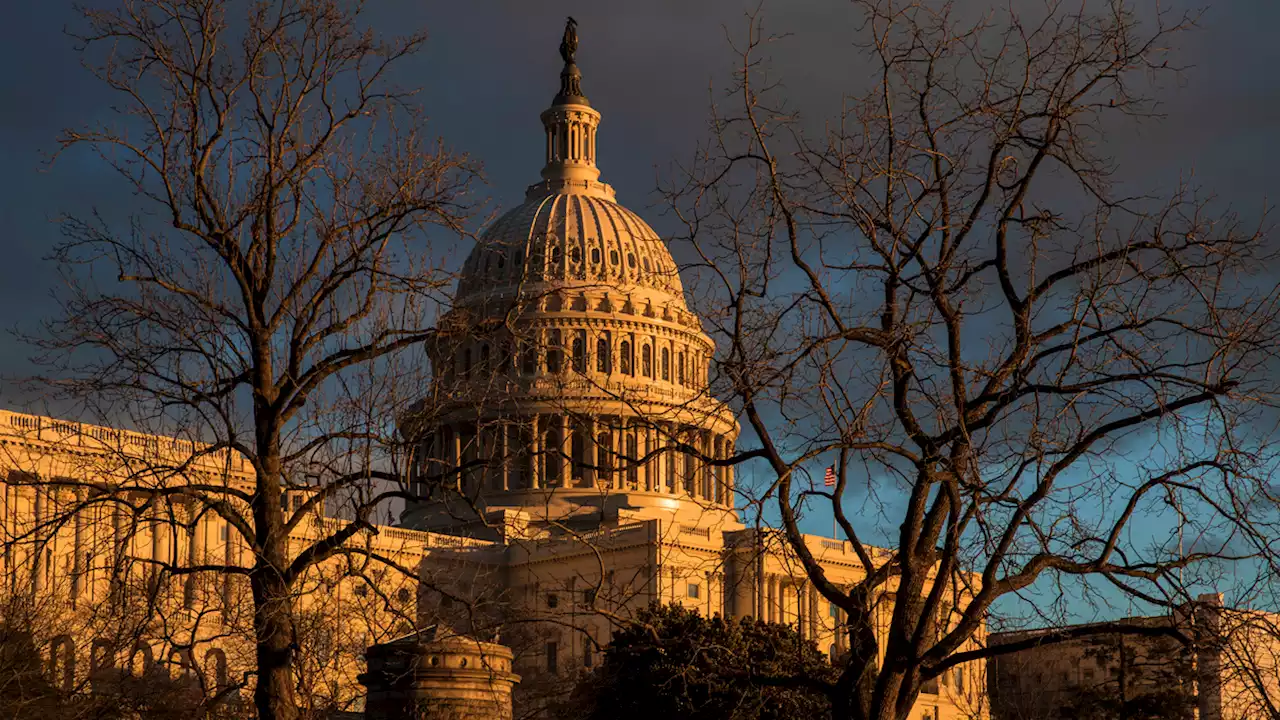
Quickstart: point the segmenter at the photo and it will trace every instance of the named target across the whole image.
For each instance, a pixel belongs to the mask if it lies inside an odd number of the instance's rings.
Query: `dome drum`
[[[732,455],[737,428],[729,421],[714,429],[638,416],[597,414],[549,413],[506,417],[490,420],[463,419],[437,424],[423,442],[424,472],[429,476],[445,476],[460,468],[453,488],[434,508],[426,508],[416,523],[423,527],[456,525],[475,516],[476,509],[523,509],[544,520],[573,514],[576,508],[601,509],[606,505],[642,506],[686,517],[733,514],[734,468],[715,463]],[[447,502],[454,494],[462,496],[458,502]]]

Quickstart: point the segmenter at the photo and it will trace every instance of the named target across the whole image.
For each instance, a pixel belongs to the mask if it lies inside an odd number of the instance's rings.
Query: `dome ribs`
[[[456,297],[459,303],[484,303],[489,296],[508,294],[522,288],[541,296],[555,287],[526,287],[531,284],[574,287],[643,288],[673,297],[666,299],[652,298],[653,305],[674,306],[682,318],[687,312],[683,289],[664,241],[636,214],[605,197],[583,192],[549,192],[527,198],[526,202],[504,214],[489,227],[463,264]]]

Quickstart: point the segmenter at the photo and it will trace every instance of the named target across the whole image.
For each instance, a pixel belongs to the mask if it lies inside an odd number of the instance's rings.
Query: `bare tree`
[[[110,477],[62,482],[81,498],[44,521],[53,525],[97,505],[123,508],[136,519],[178,504],[190,510],[174,517],[183,528],[216,519],[246,551],[242,563],[229,558],[150,560],[164,577],[214,575],[246,579],[252,599],[258,717],[291,718],[298,713],[293,691],[295,586],[311,566],[343,553],[368,553],[348,543],[390,499],[407,494],[399,483],[412,460],[394,425],[417,391],[418,349],[431,335],[435,306],[451,278],[440,266],[440,240],[456,236],[469,212],[468,190],[475,171],[467,159],[424,136],[413,92],[393,86],[392,69],[423,46],[423,33],[385,40],[360,27],[360,5],[332,0],[221,3],[210,0],[128,0],[115,10],[86,10],[78,39],[86,68],[118,97],[116,122],[64,131],[59,155],[86,148],[111,168],[139,201],[125,221],[114,210],[63,219],[64,241],[54,253],[68,275],[60,317],[33,339],[51,369],[49,386],[83,402],[86,411],[186,440]],[[290,532],[346,502],[345,521],[302,543],[289,544]]]
[[[1023,15],[1011,9],[964,20],[950,4],[858,0],[860,55],[851,64],[869,83],[843,96],[844,111],[817,133],[789,108],[761,56],[772,40],[754,16],[729,101],[715,108],[713,138],[667,190],[673,210],[687,225],[703,312],[720,344],[717,390],[736,402],[766,461],[761,500],[776,509],[789,542],[820,594],[846,613],[849,652],[840,679],[829,687],[835,718],[905,719],[923,688],[961,665],[991,656],[981,637],[1028,592],[1059,589],[1095,599],[1116,592],[1169,609],[1192,598],[1186,588],[1268,548],[1276,527],[1264,448],[1277,324],[1275,283],[1264,274],[1275,254],[1266,234],[1185,184],[1166,197],[1128,195],[1117,182],[1106,131],[1158,117],[1150,88],[1179,72],[1168,44],[1196,20],[1159,11],[1142,16],[1122,2],[1074,5],[1050,1]],[[802,513],[826,505],[860,559],[866,578],[847,588],[830,581],[800,534]],[[828,490],[805,479],[811,467],[833,464],[837,481]],[[1126,632],[1103,622],[1078,632]],[[1059,604],[1036,608],[1051,620]]]

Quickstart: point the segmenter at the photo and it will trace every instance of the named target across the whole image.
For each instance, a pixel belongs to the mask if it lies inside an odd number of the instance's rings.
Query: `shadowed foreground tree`
[[[763,720],[821,716],[829,711],[826,695],[820,690],[823,679],[833,679],[836,671],[814,645],[788,626],[747,619],[707,618],[679,605],[653,606],[637,613],[632,623],[615,633],[604,653],[602,665],[580,682],[570,706],[563,709],[564,718],[638,720],[643,718]]]
[[[63,219],[64,242],[54,252],[67,274],[60,317],[34,340],[52,371],[48,386],[84,403],[86,414],[181,439],[98,480],[38,479],[80,498],[42,519],[36,533],[69,526],[72,516],[99,508],[125,513],[133,529],[160,515],[188,530],[213,517],[230,527],[231,541],[247,550],[245,562],[222,557],[154,557],[147,561],[160,578],[216,575],[248,580],[256,651],[255,704],[259,718],[293,718],[297,713],[292,674],[298,645],[293,621],[299,580],[316,564],[343,553],[368,553],[348,543],[403,486],[394,485],[410,462],[393,426],[420,386],[418,349],[429,337],[435,305],[451,279],[434,264],[433,238],[455,236],[467,213],[467,191],[474,172],[468,161],[423,136],[413,93],[390,85],[389,70],[423,45],[424,34],[384,40],[360,28],[359,3],[319,0],[226,3],[209,0],[131,0],[114,9],[86,10],[78,38],[85,65],[116,97],[115,122],[64,131],[61,154],[88,149],[113,170],[138,200],[126,222],[117,211]],[[313,523],[322,533],[290,544],[289,534],[342,503],[347,523]],[[244,459],[247,485],[232,475],[236,459]]]
[[[669,190],[672,208],[687,225],[702,313],[721,347],[716,390],[736,403],[768,462],[764,495],[815,588],[847,616],[847,659],[829,687],[833,718],[905,719],[926,683],[995,651],[973,643],[985,623],[1001,627],[1017,596],[1060,588],[1086,601],[1125,594],[1154,607],[1175,608],[1218,577],[1224,565],[1267,552],[1277,529],[1266,454],[1277,330],[1274,246],[1262,227],[1247,224],[1192,187],[1179,186],[1167,197],[1139,196],[1123,188],[1107,134],[1155,118],[1154,86],[1180,76],[1167,45],[1193,23],[1193,19],[1120,3],[1042,3],[1022,16],[1010,10],[965,19],[949,4],[863,0],[851,4],[860,19],[855,67],[867,85],[842,92],[844,112],[815,134],[790,111],[761,59],[764,46],[782,53],[753,18],[735,87],[715,111],[713,139]],[[832,512],[866,572],[851,588],[832,584],[800,535],[800,517],[819,505]],[[827,490],[805,479],[811,468],[834,465],[837,482]],[[1102,623],[1060,634],[1127,631]],[[1042,622],[1053,622],[1063,603],[1039,606]]]

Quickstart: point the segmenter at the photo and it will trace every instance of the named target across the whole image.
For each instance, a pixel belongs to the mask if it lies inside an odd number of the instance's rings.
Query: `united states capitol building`
[[[596,143],[603,116],[585,97],[577,65],[568,62],[551,106],[541,113],[546,163],[521,203],[492,224],[462,266],[453,306],[440,320],[440,338],[429,350],[435,379],[426,393],[434,411],[414,430],[426,439],[415,489],[422,499],[405,507],[397,524],[362,533],[352,542],[415,576],[343,555],[310,570],[297,597],[301,627],[311,632],[299,659],[314,696],[345,710],[361,711],[364,649],[428,626],[499,640],[512,649],[517,703],[536,703],[596,664],[615,624],[651,603],[678,603],[709,615],[750,616],[792,625],[832,656],[842,653],[841,613],[816,592],[778,534],[740,522],[731,463],[739,429],[732,412],[708,391],[708,370],[715,346],[688,305],[676,263],[662,239],[601,180]],[[252,609],[242,578],[198,571],[213,561],[250,565],[250,550],[216,513],[201,512],[178,494],[111,512],[100,507],[52,527],[44,520],[83,495],[30,484],[23,479],[127,473],[137,466],[191,455],[183,441],[14,413],[0,414],[0,457],[8,474],[2,508],[7,541],[4,563],[11,587],[33,589],[57,617],[35,642],[67,688],[87,687],[104,674],[185,678],[210,692],[236,687],[253,653],[239,633]],[[912,718],[935,720],[985,716],[985,680],[978,666],[959,668],[923,693]],[[836,583],[854,583],[863,571],[847,542],[807,535],[804,540]],[[252,488],[250,469],[232,455],[206,456],[185,470],[191,480]],[[163,622],[143,621],[131,635],[111,626],[104,608],[142,598]],[[300,544],[344,523],[318,508],[291,529]],[[169,578],[155,576],[153,557],[193,572]],[[122,557],[132,570],[124,581],[113,569]]]

